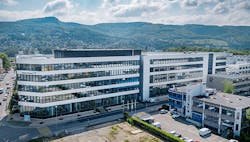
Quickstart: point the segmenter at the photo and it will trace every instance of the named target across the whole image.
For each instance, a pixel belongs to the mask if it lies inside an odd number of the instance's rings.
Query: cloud
[[[216,14],[224,14],[229,12],[229,5],[225,2],[221,2],[223,3],[218,3],[213,9],[212,11]]]
[[[45,13],[55,15],[62,15],[67,14],[70,9],[74,7],[73,6],[69,0],[56,0],[49,2],[44,6],[43,11]]]
[[[151,15],[167,7],[167,3],[171,3],[169,1],[159,0],[155,1],[143,0],[133,0],[130,2],[125,4],[120,2],[116,0],[116,1],[112,3],[112,5],[109,4],[110,7],[106,7],[110,9],[109,10],[110,14],[116,17],[139,17],[141,16],[146,17]],[[105,5],[107,5],[106,3]]]
[[[135,5],[119,6],[114,8],[110,11],[112,12],[114,16],[121,17],[138,17],[143,15],[144,13],[153,12],[159,9],[157,8],[159,7],[151,5],[147,5],[143,4],[144,5]]]
[[[6,6],[14,6],[18,4],[18,2],[14,0],[0,0],[0,3]]]
[[[196,8],[198,5],[198,0],[183,0],[181,4],[182,8]]]
[[[0,10],[0,19],[3,21],[13,21],[23,19],[33,18],[37,18],[40,17],[45,16],[40,10],[36,10],[30,11],[29,10],[23,11],[12,11],[4,10]]]
[[[237,8],[244,10],[250,11],[250,1],[244,1],[240,2],[237,6]]]

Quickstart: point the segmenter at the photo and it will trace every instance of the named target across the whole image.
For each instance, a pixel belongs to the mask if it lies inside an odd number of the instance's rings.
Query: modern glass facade
[[[108,107],[137,100],[138,102],[140,98],[139,82],[140,80],[140,60],[139,51],[136,51],[136,55],[131,51],[126,50],[126,54],[119,56],[111,56],[115,51],[111,54],[110,53],[105,56],[103,50],[98,53],[98,50],[88,50],[88,55],[92,53],[91,57],[87,56],[88,58],[79,54],[75,58],[72,53],[68,54],[67,51],[63,51],[63,56],[59,55],[59,50],[57,58],[51,58],[30,56],[30,57],[25,56],[25,58],[21,56],[17,57],[17,78],[19,101],[21,114],[28,114],[33,117],[44,118],[73,113],[81,111],[92,110],[98,107]],[[64,56],[68,58],[70,60],[63,60]],[[94,54],[99,55],[103,52],[102,56],[94,56]],[[84,54],[85,54],[85,51],[80,51]]]

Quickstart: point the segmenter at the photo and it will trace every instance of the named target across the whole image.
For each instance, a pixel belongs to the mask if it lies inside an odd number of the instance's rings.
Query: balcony
[[[212,111],[207,109],[205,109],[205,114],[208,115],[216,117],[219,117],[219,112]]]
[[[179,104],[172,102],[168,102],[169,105],[174,108],[182,108],[182,106],[183,105]]]
[[[204,125],[205,125],[218,129],[218,123],[214,122],[215,121],[204,120]]]
[[[175,100],[182,101],[182,97],[175,96],[173,95],[169,95],[169,99],[174,99]],[[184,98],[183,97],[183,99],[184,99]]]
[[[203,112],[203,108],[201,107],[193,106],[192,109],[192,111],[194,111],[202,113]]]
[[[221,118],[227,120],[234,122],[234,116],[227,115],[225,114],[221,114]]]

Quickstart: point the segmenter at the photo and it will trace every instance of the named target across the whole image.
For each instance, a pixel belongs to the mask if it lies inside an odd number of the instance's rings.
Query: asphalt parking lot
[[[175,132],[182,135],[182,137],[187,137],[188,139],[192,139],[193,141],[206,142],[228,142],[228,140],[217,135],[213,134],[211,136],[204,138],[200,136],[199,135],[198,129],[193,125],[182,118],[178,118],[174,119],[171,117],[170,113],[166,113],[168,114],[159,114],[153,115],[155,123],[156,122],[160,122],[161,124],[161,129],[167,131],[165,132],[177,131]]]

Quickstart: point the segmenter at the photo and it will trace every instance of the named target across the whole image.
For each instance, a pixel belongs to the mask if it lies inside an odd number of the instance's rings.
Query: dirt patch
[[[162,142],[161,140],[143,131],[139,133],[135,134],[132,134],[131,132],[139,129],[137,128],[132,126],[125,122],[123,123],[117,124],[105,127],[98,129],[92,130],[75,135],[68,136],[60,139],[55,140],[52,142]]]

